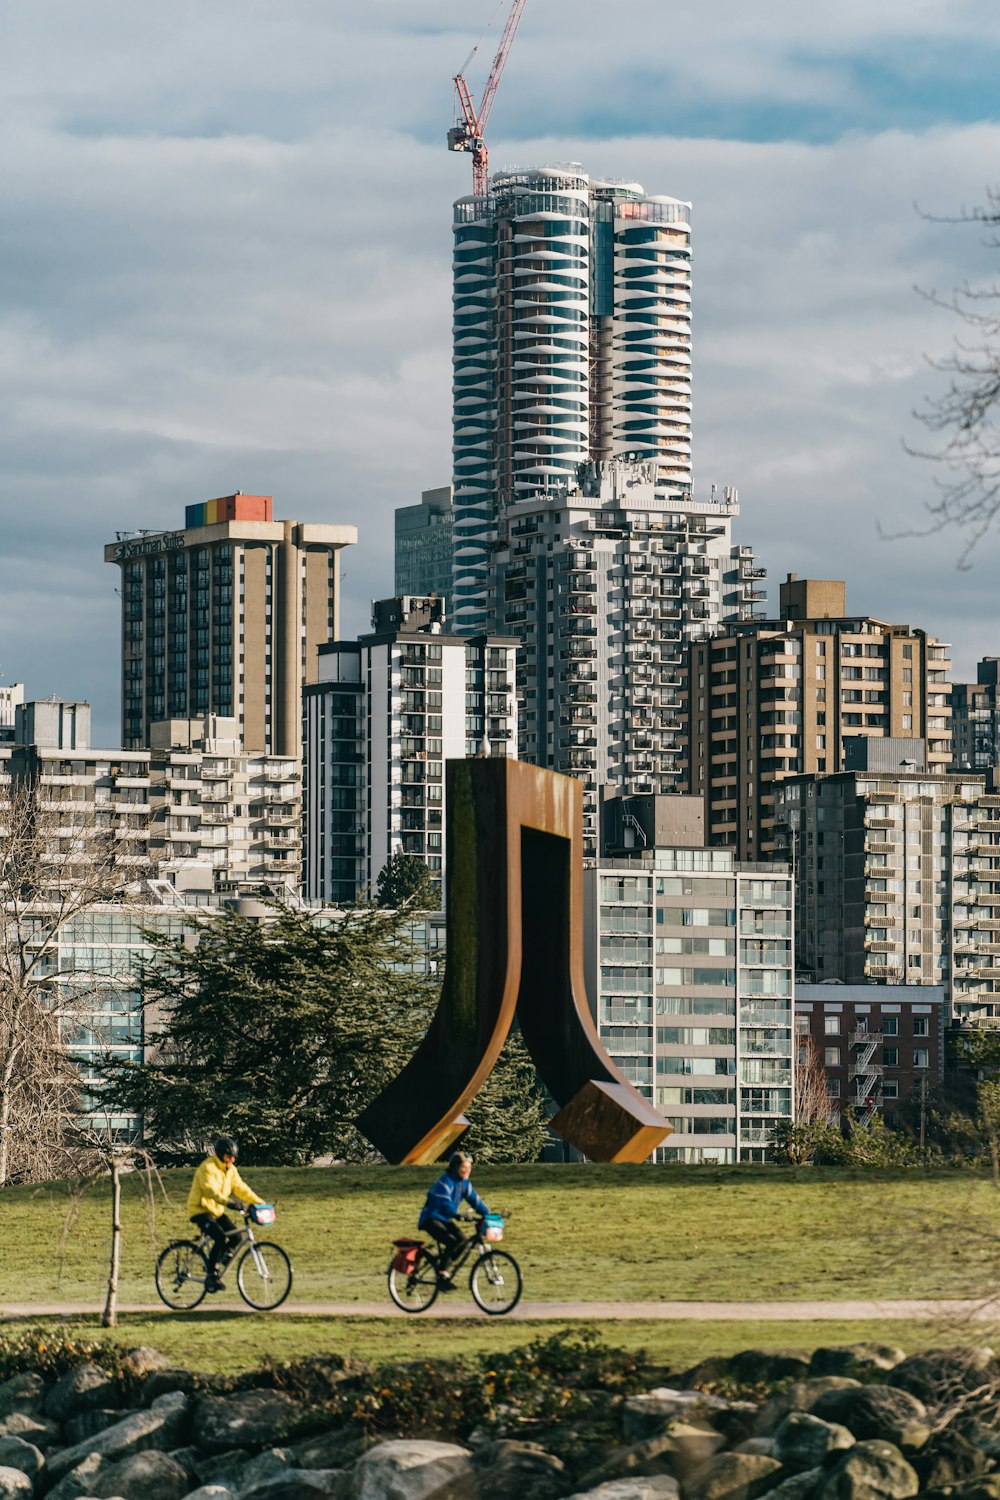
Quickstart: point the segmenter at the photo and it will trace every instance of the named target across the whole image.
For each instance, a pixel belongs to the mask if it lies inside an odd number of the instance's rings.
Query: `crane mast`
[[[485,129],[521,16],[527,0],[513,0],[496,54],[493,60],[477,112],[465,77],[461,72],[454,77],[456,123],[447,135],[449,150],[470,152],[472,156],[473,174],[473,191],[476,196],[485,196],[488,189],[489,159],[485,136]]]

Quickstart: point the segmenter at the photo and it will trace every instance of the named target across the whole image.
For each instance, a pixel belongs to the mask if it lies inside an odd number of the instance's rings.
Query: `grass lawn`
[[[5,1325],[12,1331],[33,1333],[41,1341],[55,1333],[69,1338],[155,1347],[184,1367],[220,1373],[235,1373],[257,1367],[266,1358],[281,1362],[321,1353],[352,1355],[374,1364],[505,1351],[580,1325],[557,1321],[518,1323],[502,1319],[449,1321],[423,1316],[404,1321],[357,1318],[293,1318],[198,1310],[193,1314],[125,1315],[115,1330],[101,1330],[97,1318],[38,1318]],[[836,1322],[711,1322],[674,1324],[658,1321],[597,1321],[586,1325],[607,1344],[633,1350],[644,1349],[654,1364],[678,1372],[711,1355],[725,1355],[748,1349],[795,1349],[807,1354],[817,1347],[872,1340],[904,1348],[907,1353],[941,1345],[995,1343],[1000,1325],[979,1324],[962,1328],[933,1322],[867,1321]]]
[[[780,1300],[983,1296],[997,1285],[1000,1197],[987,1175],[950,1172],[820,1169],[564,1166],[484,1167],[475,1172],[475,1185],[489,1203],[510,1215],[506,1245],[522,1264],[527,1300]],[[287,1170],[246,1168],[249,1182],[280,1205],[274,1236],[293,1256],[296,1296],[302,1300],[369,1301],[386,1298],[384,1275],[392,1238],[412,1233],[433,1169],[382,1167]],[[102,1181],[75,1199],[65,1183],[0,1191],[3,1255],[0,1267],[0,1303],[101,1301],[106,1273],[109,1189]],[[126,1302],[155,1301],[151,1270],[157,1248],[188,1229],[184,1208],[190,1172],[168,1172],[150,1210],[139,1174],[126,1179],[124,1201],[125,1243],[120,1297]]]

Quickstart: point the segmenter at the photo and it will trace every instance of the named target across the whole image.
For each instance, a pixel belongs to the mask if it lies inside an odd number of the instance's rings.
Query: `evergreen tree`
[[[326,1152],[345,1159],[362,1159],[371,1152],[352,1121],[404,1064],[423,1032],[436,999],[437,983],[425,974],[424,956],[409,937],[409,915],[359,907],[331,920],[275,906],[273,918],[262,921],[228,912],[188,923],[195,940],[146,934],[153,953],[141,977],[151,1059],[137,1064],[109,1058],[101,1067],[104,1100],[113,1111],[144,1116],[146,1144],[154,1150],[196,1151],[220,1131],[236,1136],[249,1163],[304,1163]]]
[[[469,1151],[481,1162],[532,1162],[538,1159],[544,1143],[545,1123],[548,1117],[545,1094],[539,1083],[534,1065],[518,1030],[512,1030],[491,1074],[465,1112],[471,1127],[459,1143],[460,1148]]]
[[[406,906],[412,911],[437,911],[440,906],[440,896],[425,863],[419,856],[405,853],[396,853],[389,858],[376,880],[375,901],[379,907],[396,909]]]

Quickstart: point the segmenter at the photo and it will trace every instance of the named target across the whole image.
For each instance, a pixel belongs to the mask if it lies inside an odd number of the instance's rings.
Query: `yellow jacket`
[[[189,1217],[202,1213],[207,1213],[217,1219],[225,1210],[230,1197],[247,1204],[258,1204],[265,1201],[253,1192],[242,1179],[235,1165],[227,1166],[213,1153],[207,1157],[196,1170],[188,1198],[187,1211]]]

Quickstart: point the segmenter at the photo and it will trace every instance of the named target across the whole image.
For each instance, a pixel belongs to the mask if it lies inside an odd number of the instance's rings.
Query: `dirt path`
[[[1000,1323],[1000,1297],[993,1299],[753,1302],[617,1302],[607,1301],[539,1302],[523,1301],[507,1318],[524,1321],[592,1321],[627,1320],[777,1322],[785,1321],[968,1320]],[[318,1317],[407,1318],[387,1300],[375,1302],[304,1302],[293,1299],[277,1311],[282,1315]],[[97,1303],[1,1303],[0,1320],[92,1314],[99,1309]],[[439,1298],[427,1315],[433,1318],[483,1317],[470,1300]],[[198,1311],[254,1314],[240,1302],[227,1296],[222,1301],[205,1299]],[[168,1313],[160,1302],[119,1304],[121,1313]]]

